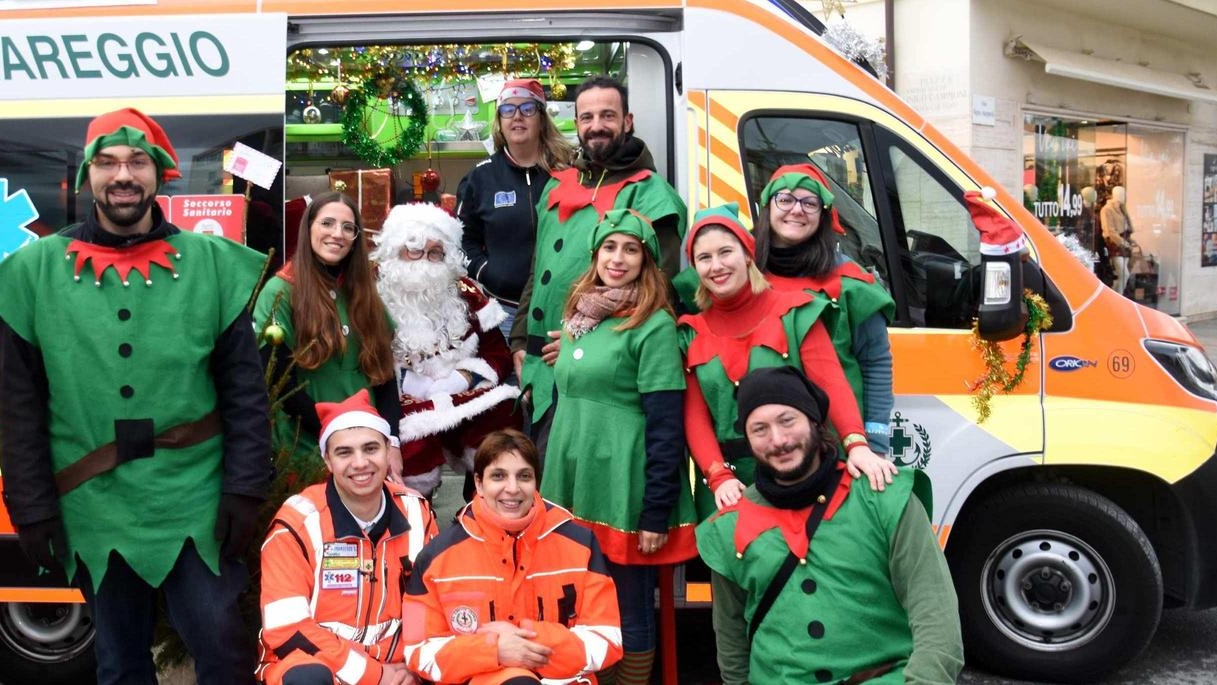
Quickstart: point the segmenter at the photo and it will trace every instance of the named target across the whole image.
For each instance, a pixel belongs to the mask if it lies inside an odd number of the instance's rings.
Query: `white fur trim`
[[[1026,241],[1024,236],[1020,236],[1017,240],[1001,245],[990,245],[982,242],[979,247],[979,251],[982,255],[999,256],[1017,253],[1023,250],[1026,245]]]
[[[465,370],[478,375],[490,381],[492,385],[497,385],[500,379],[488,362],[479,357],[472,357],[457,361],[454,365],[455,369]]]
[[[370,428],[377,431],[388,438],[391,432],[388,422],[377,414],[361,411],[349,411],[338,416],[326,424],[319,439],[320,452],[324,455],[328,438],[337,431],[356,427]]]
[[[376,246],[371,255],[374,260],[379,262],[396,258],[401,249],[408,246],[420,250],[428,239],[440,240],[448,252],[459,250],[463,231],[463,224],[444,210],[428,203],[411,203],[392,207],[379,233],[374,239]]]
[[[408,414],[403,417],[399,425],[400,437],[404,442],[440,433],[450,429],[467,419],[478,415],[504,401],[513,400],[521,394],[519,388],[509,385],[500,385],[463,404],[454,406],[449,395],[440,395],[430,398],[435,409]]]
[[[506,318],[507,314],[498,301],[490,297],[487,304],[476,312],[477,319],[480,327],[483,332],[488,332],[498,327]]]

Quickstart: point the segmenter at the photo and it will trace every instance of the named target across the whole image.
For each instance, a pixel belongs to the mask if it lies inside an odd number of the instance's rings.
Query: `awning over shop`
[[[1138,91],[1194,101],[1217,103],[1217,92],[1204,84],[1199,75],[1188,76],[1129,63],[1046,46],[1037,42],[1024,39],[1020,36],[1008,42],[1005,51],[1007,56],[1044,62],[1045,73]]]

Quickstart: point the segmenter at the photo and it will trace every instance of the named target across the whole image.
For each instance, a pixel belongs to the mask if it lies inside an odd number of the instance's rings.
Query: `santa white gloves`
[[[401,393],[420,400],[428,399],[438,395],[451,395],[470,390],[470,384],[459,370],[452,370],[445,376],[437,380],[408,369],[403,372],[401,383]]]

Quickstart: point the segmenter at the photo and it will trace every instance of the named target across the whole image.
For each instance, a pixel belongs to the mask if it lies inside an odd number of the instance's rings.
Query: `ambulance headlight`
[[[983,283],[984,296],[983,305],[1005,305],[1011,301],[1011,292],[1012,280],[1010,263],[1006,261],[986,261]]]
[[[1144,343],[1147,350],[1168,372],[1177,382],[1190,392],[1206,399],[1217,401],[1217,374],[1212,363],[1201,350],[1193,346],[1159,340],[1147,339]]]

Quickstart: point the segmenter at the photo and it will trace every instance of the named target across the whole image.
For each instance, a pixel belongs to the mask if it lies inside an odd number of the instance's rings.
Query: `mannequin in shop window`
[[[1097,206],[1098,194],[1094,186],[1086,186],[1080,190],[1083,206],[1078,226],[1078,239],[1095,253],[1094,271],[1097,277],[1106,284],[1111,285],[1114,277],[1114,273],[1111,266],[1109,253],[1097,219]]]
[[[1129,279],[1129,258],[1131,254],[1131,235],[1133,227],[1125,206],[1126,195],[1124,186],[1114,186],[1111,196],[1101,210],[1100,217],[1103,236],[1108,248],[1115,279],[1114,289],[1123,295]]]

